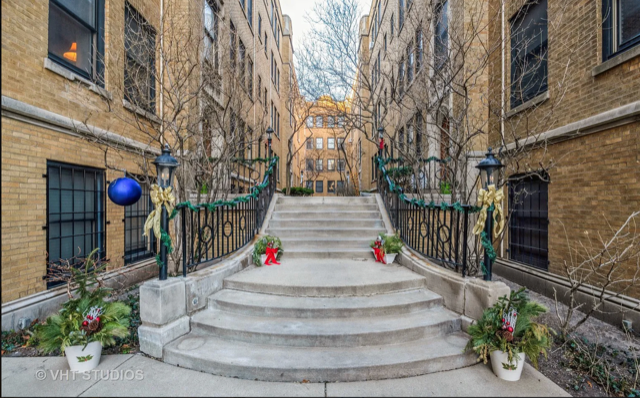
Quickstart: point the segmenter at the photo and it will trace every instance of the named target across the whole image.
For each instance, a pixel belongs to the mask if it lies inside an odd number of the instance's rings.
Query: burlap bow
[[[155,184],[151,188],[150,197],[155,208],[149,215],[144,226],[144,236],[149,236],[149,230],[153,229],[156,238],[161,238],[161,222],[162,208],[163,204],[167,210],[168,214],[172,213],[175,200],[171,187],[164,189]]]
[[[504,197],[503,190],[496,190],[495,185],[489,185],[488,190],[480,189],[478,199],[478,206],[482,207],[481,211],[480,211],[478,220],[472,232],[476,235],[481,234],[484,229],[487,218],[487,212],[488,208],[494,205],[494,210],[493,214],[494,222],[494,237],[498,237],[504,228],[505,222],[504,215],[501,203]]]

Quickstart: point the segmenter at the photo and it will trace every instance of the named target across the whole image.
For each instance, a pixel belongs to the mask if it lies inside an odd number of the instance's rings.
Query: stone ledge
[[[544,102],[550,98],[549,90],[533,98],[514,108],[507,112],[505,116],[507,118],[511,117],[527,109],[531,108]]]
[[[67,68],[55,62],[48,58],[44,58],[44,68],[50,71],[71,81],[77,81],[85,85],[91,91],[109,100],[109,101],[113,100],[113,96],[110,92],[91,81],[81,76]]]
[[[140,346],[140,350],[146,354],[156,358],[162,358],[164,346],[182,336],[190,332],[190,318],[186,315],[168,324],[158,327],[143,325],[138,328]]]
[[[640,45],[635,47],[615,56],[612,58],[598,65],[592,69],[592,76],[595,77],[628,61],[640,55]]]

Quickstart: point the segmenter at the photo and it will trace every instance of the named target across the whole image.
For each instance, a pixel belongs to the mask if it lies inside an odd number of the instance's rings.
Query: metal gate
[[[539,269],[548,270],[548,182],[535,175],[513,177],[509,183],[509,208],[512,213],[509,222],[509,259],[523,263]]]

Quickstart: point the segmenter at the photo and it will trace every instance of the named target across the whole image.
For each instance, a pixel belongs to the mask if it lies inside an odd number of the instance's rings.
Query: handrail
[[[436,204],[433,200],[428,204],[422,199],[411,198],[407,197],[402,188],[395,183],[386,170],[386,165],[398,159],[385,159],[378,155],[374,158],[378,168],[377,172],[378,190],[382,198],[394,228],[404,242],[410,247],[421,254],[438,262],[445,267],[460,272],[464,276],[475,274],[477,270],[471,270],[469,266],[469,233],[470,215],[480,211],[479,207],[458,202],[450,203],[443,202]],[[444,160],[430,157],[431,161],[442,161]]]
[[[199,265],[221,258],[240,249],[251,242],[262,226],[270,203],[276,189],[277,179],[277,166],[279,158],[276,156],[269,159],[256,159],[247,161],[260,161],[269,163],[261,183],[249,188],[250,194],[228,200],[220,200],[210,203],[202,203],[194,205],[189,201],[182,202],[176,205],[171,217],[181,214],[182,249],[183,277],[196,270]]]

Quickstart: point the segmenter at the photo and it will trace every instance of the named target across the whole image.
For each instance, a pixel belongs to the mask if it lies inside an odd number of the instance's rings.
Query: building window
[[[314,122],[314,120],[312,116],[308,116],[306,120],[306,126],[309,128],[313,128]]]
[[[330,171],[335,171],[335,159],[328,159],[327,162],[327,170]]]
[[[511,25],[511,108],[515,108],[521,104],[547,91],[547,0],[540,0],[539,2],[526,4],[510,21]]]
[[[335,148],[335,138],[327,138],[327,149],[332,150],[336,149]]]
[[[340,150],[344,150],[344,138],[337,138],[337,143],[339,151]]]
[[[401,30],[404,23],[405,3],[405,0],[399,0],[399,9],[398,26],[400,30]]]
[[[343,128],[345,125],[345,117],[343,116],[339,116],[338,119],[338,126],[339,128]]]
[[[310,138],[309,137],[306,141],[306,149],[309,150],[313,150],[313,140]]]
[[[253,62],[249,57],[247,64],[247,87],[249,95],[250,98],[253,99],[253,72],[254,66]]]
[[[245,71],[246,63],[246,48],[242,40],[239,40],[239,60],[240,74],[239,81],[240,79],[240,84],[243,88],[247,87],[245,85],[245,75],[246,75]]]
[[[400,151],[404,151],[404,144],[405,138],[404,127],[403,127],[399,129],[398,136],[398,140],[397,145],[398,143],[398,148]]]
[[[98,249],[97,256],[101,259],[106,258],[105,209],[105,179],[103,170],[55,162],[47,162],[47,242],[48,264],[61,264],[61,261],[86,256],[94,249]],[[60,283],[52,282],[47,284],[48,289]]]
[[[390,28],[392,39],[395,33],[395,16],[393,13],[390,20],[391,27]]]
[[[125,265],[132,264],[142,260],[154,257],[156,253],[156,241],[151,230],[151,237],[146,237],[143,235],[145,222],[153,207],[150,196],[150,190],[148,184],[140,184],[142,188],[142,196],[138,202],[124,208],[125,213],[124,222],[125,253],[124,258]]]
[[[323,181],[319,180],[317,181],[316,182],[316,193],[323,193]]]
[[[253,26],[252,22],[253,14],[253,0],[247,0],[247,15],[248,21],[250,26]]]
[[[327,127],[330,128],[334,128],[335,126],[335,117],[333,116],[328,116],[327,121]]]
[[[313,159],[306,159],[306,170],[311,172],[314,171],[314,164]]]
[[[317,116],[316,119],[316,127],[321,128],[323,127],[323,117],[321,116]]]
[[[268,53],[268,39],[266,30],[265,29],[264,36],[264,50],[266,56]]]
[[[344,182],[342,181],[337,181],[337,193],[342,193],[344,190]]]
[[[63,0],[49,0],[48,54],[49,58],[83,76],[103,86],[101,79],[103,74],[104,34],[104,0],[79,1]]]
[[[219,87],[219,73],[220,69],[219,46],[218,38],[219,22],[219,8],[217,0],[206,0],[204,8],[204,28],[205,32],[204,39],[204,58],[211,68],[213,68],[214,75],[218,77],[214,83],[217,90]]]
[[[237,53],[236,46],[237,36],[237,32],[235,26],[232,21],[230,23],[230,57],[231,67],[233,71],[235,71],[237,63]]]
[[[155,61],[155,31],[141,15],[126,2],[125,11],[125,50],[126,60],[124,74],[125,99],[137,106],[151,113],[155,113],[155,77],[154,73]]]
[[[509,259],[516,261],[544,270],[548,270],[548,182],[542,180],[537,176],[512,176],[508,184],[509,190],[509,207],[512,211],[512,215],[509,219]]]
[[[316,171],[319,171],[317,172],[323,171],[323,159],[317,159],[316,162]]]
[[[386,52],[388,48],[387,43],[388,45],[387,40],[387,35],[385,32],[384,37],[384,46],[385,52]]]
[[[344,172],[346,167],[346,160],[344,159],[338,159],[338,171],[340,172]]]
[[[436,69],[441,69],[448,59],[448,41],[449,37],[448,26],[448,1],[444,1],[439,3],[436,10],[437,20],[435,28],[434,47],[434,58]]]
[[[262,17],[260,13],[259,16],[258,23],[259,21],[258,28],[258,38],[262,40],[262,38],[260,34],[261,31],[262,33]]]
[[[316,139],[316,149],[321,150],[323,149],[323,138],[319,137],[317,138]]]
[[[639,44],[640,44],[640,2],[636,0],[603,0],[603,9],[602,14],[605,19],[603,25],[603,61],[605,61]]]
[[[260,95],[262,91],[262,80],[261,76],[258,76],[258,100],[261,100],[261,95]]]
[[[420,29],[416,31],[416,74],[422,68],[424,55],[424,45],[422,29]]]
[[[399,96],[402,96],[404,93],[404,82],[405,68],[405,64],[404,57],[402,57],[399,65],[398,76],[398,84]]]
[[[310,189],[313,190],[313,182],[312,180],[309,180],[305,181],[305,187],[306,189]]]
[[[327,192],[330,193],[335,193],[335,181],[328,181],[327,188]]]

